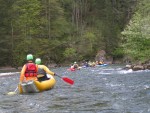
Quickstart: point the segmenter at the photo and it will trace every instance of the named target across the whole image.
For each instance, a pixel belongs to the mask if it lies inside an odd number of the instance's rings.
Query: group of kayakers
[[[47,80],[49,79],[47,75],[48,74],[53,75],[53,76],[57,74],[49,70],[46,66],[41,64],[41,60],[40,58],[36,58],[35,63],[33,61],[33,56],[32,54],[28,54],[26,58],[27,62],[26,65],[25,63],[21,71],[20,78],[20,85],[22,82],[26,82],[31,80],[35,81],[34,80],[42,81]]]
[[[95,67],[97,65],[103,65],[104,63],[105,62],[101,60],[99,61],[94,62],[88,61],[83,61],[79,67],[79,65],[76,61],[73,63],[69,69],[72,71],[76,71],[74,70],[79,69],[77,70],[81,69],[83,67]]]

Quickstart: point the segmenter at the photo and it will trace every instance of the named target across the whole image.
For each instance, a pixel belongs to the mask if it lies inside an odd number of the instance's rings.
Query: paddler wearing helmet
[[[75,69],[79,69],[79,64],[78,66],[77,62],[74,62],[73,67]]]
[[[28,63],[24,64],[23,68],[22,68],[20,76],[20,83],[29,81],[30,80],[37,80],[37,76],[38,66],[34,63],[33,62],[33,55],[32,54],[28,54],[26,58],[27,62]]]
[[[57,74],[49,70],[50,69],[46,66],[41,64],[41,59],[40,58],[36,58],[35,62],[38,66],[38,72],[37,77],[39,82],[40,81],[49,80],[50,79],[47,75],[49,74],[54,76],[55,75]]]

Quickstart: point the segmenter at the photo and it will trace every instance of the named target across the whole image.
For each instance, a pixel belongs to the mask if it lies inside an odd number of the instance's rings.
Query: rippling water
[[[138,71],[134,72],[131,70],[125,71],[127,70],[122,70],[122,66],[111,65],[111,66],[100,67],[90,68],[83,68],[74,72],[67,71],[67,67],[61,68],[51,69],[55,72],[62,76],[66,76],[74,80],[75,84],[71,86],[67,84],[59,78],[55,77],[57,83],[53,89],[48,91],[45,91],[41,93],[30,94],[20,95],[19,94],[13,95],[7,95],[7,92],[14,91],[17,86],[19,79],[19,73],[13,73],[16,75],[11,75],[11,72],[4,73],[0,73],[0,113],[150,113],[150,70]],[[11,76],[1,76],[6,74]]]

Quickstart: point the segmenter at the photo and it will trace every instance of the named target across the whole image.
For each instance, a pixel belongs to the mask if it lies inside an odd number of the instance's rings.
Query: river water
[[[54,88],[50,90],[39,93],[29,94],[25,94],[21,95],[19,94],[11,95],[7,95],[8,92],[14,91],[17,86],[19,79],[19,72],[10,72],[9,70],[5,72],[0,72],[0,113],[150,113],[150,70],[138,71],[126,70],[122,70],[123,66],[111,65],[102,67],[98,66],[94,68],[91,67],[87,68],[83,68],[79,70],[72,72],[67,70],[67,67],[56,68],[51,70],[55,72],[61,76],[66,76],[71,79],[76,83],[72,87],[56,76],[55,78],[57,82]],[[6,74],[8,76],[2,76]]]

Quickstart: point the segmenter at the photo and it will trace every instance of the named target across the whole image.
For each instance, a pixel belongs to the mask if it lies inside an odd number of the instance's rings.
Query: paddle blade
[[[18,89],[18,88],[17,86],[16,88],[13,92],[9,92],[6,94],[10,95],[14,95],[18,93],[16,92]]]
[[[15,92],[10,92],[6,94],[10,95],[15,95],[17,93]]]
[[[62,77],[63,80],[68,83],[72,85],[74,84],[74,81],[66,77]]]

